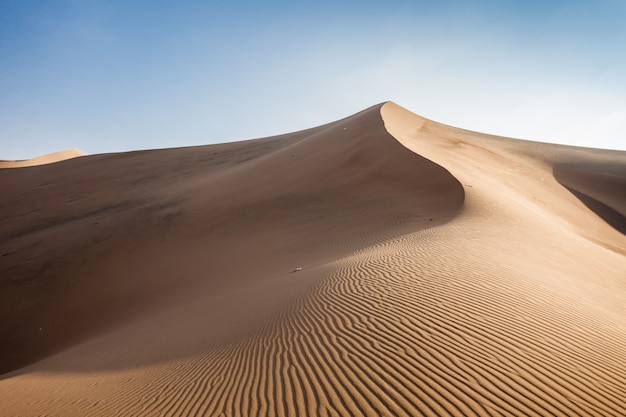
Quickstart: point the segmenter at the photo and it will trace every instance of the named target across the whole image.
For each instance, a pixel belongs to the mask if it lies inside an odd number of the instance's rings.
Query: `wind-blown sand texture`
[[[0,160],[0,169],[5,168],[16,168],[49,164],[85,155],[83,152],[77,149],[70,149],[40,156],[26,160]]]
[[[187,148],[87,156],[50,165],[0,171],[0,341],[0,402],[2,415],[150,416],[161,415],[254,416],[579,415],[626,416],[626,238],[623,233],[626,210],[626,153],[543,144],[490,136],[442,125],[415,115],[390,102],[339,121],[302,132],[251,141]]]

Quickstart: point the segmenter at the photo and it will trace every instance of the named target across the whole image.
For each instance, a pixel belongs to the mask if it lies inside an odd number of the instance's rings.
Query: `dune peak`
[[[395,415],[626,415],[626,323],[624,276],[626,268],[626,223],[620,222],[626,212],[626,154],[520,141],[455,128],[424,118],[388,101],[327,125],[279,136],[225,144],[97,155],[35,169],[0,169],[0,402],[6,415]],[[48,157],[49,162],[77,155],[77,150]]]

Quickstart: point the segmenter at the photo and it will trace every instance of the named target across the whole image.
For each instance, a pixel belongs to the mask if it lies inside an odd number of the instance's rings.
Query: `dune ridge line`
[[[593,198],[623,214],[623,200],[614,196],[624,178],[625,154],[513,140],[463,130],[426,120],[389,101],[320,128],[241,143],[85,157],[61,164],[0,172],[1,211],[8,214],[0,224],[1,283],[2,335],[0,402],[9,414],[115,415],[338,416],[595,415],[618,416],[626,414],[626,310],[623,303],[626,237],[570,189],[591,193],[593,182],[610,175],[613,183],[594,192]],[[598,171],[612,165],[611,173]]]
[[[0,169],[7,168],[18,168],[42,165],[59,162],[86,155],[78,149],[69,149],[67,150],[59,151],[26,160],[0,160]]]

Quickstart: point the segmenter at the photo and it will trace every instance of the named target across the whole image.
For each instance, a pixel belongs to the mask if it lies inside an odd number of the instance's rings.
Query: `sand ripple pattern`
[[[124,326],[26,368],[2,381],[0,415],[10,406],[36,414],[100,416],[626,416],[626,258],[608,245],[600,245],[576,232],[577,221],[601,235],[614,232],[567,199],[574,198],[549,184],[543,167],[476,146],[476,135],[462,142],[467,133],[419,120],[397,130],[412,140],[422,135],[425,156],[441,162],[460,180],[436,182],[438,169],[377,142],[382,129],[376,107],[344,126],[341,121],[315,132],[314,138],[252,162],[232,172],[246,199],[251,199],[247,179],[254,178],[282,191],[283,172],[294,172],[320,189],[299,201],[278,194],[266,205],[266,189],[260,187],[255,199],[232,206],[276,212],[273,203],[284,205],[286,231],[302,221],[302,208],[320,195],[346,209],[336,220],[337,210],[313,211],[311,227],[300,229],[295,242],[309,238],[301,250],[313,250],[324,243],[338,248],[331,263],[321,257],[302,273],[263,276],[253,268],[250,281],[271,281],[294,290],[274,299],[276,286],[259,287],[270,293],[270,307],[254,310],[242,300],[252,299],[247,286],[235,284],[229,298],[200,286],[178,296],[151,317],[136,317]],[[200,193],[203,197],[195,202],[200,213],[226,209],[209,203],[226,199]],[[319,180],[318,162],[331,158],[337,169]],[[256,236],[233,214],[235,230],[256,244]],[[424,218],[414,218],[414,196],[425,195]],[[355,213],[365,213],[357,227],[340,230],[341,223]],[[336,198],[354,188],[354,197],[371,196],[368,205]],[[395,200],[409,205],[411,211],[385,211]],[[289,177],[284,182],[294,193],[307,186]],[[222,318],[233,335],[220,336],[216,323]],[[551,204],[564,206],[568,221],[549,210]],[[226,163],[249,157],[247,151],[217,160]],[[264,177],[270,166],[286,166],[280,175]],[[211,300],[234,304],[232,309],[212,309]],[[357,183],[343,182],[342,175],[348,172]],[[236,318],[252,310],[250,322]],[[332,178],[342,179],[332,188],[325,187]],[[610,235],[610,241],[621,244],[621,235]],[[181,326],[181,332],[170,332],[167,326]],[[346,254],[344,247],[363,249]],[[142,356],[137,363],[125,357]],[[295,154],[314,155],[300,160]],[[321,226],[316,238],[309,234]],[[447,188],[454,196],[444,199]],[[497,139],[482,138],[489,145]],[[281,256],[279,272],[287,256]],[[507,177],[517,165],[518,173]],[[439,223],[457,214],[449,223]]]
[[[487,235],[469,247],[461,229],[454,239],[427,230],[365,250],[337,264],[336,272],[309,294],[304,294],[266,323],[255,336],[185,362],[153,378],[154,385],[136,387],[125,392],[128,399],[134,399],[135,407],[119,409],[117,415],[302,416],[306,415],[337,416],[505,415],[622,416],[626,414],[626,355],[624,322],[582,303],[576,303],[549,274],[539,277],[526,275],[524,263],[489,266],[482,253],[495,237]],[[463,257],[464,262],[449,260],[446,255]],[[122,394],[115,403],[126,402]]]

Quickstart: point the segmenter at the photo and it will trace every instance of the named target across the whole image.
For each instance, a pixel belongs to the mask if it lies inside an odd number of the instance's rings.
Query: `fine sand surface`
[[[85,155],[83,152],[77,149],[70,149],[40,156],[26,160],[0,160],[0,169],[5,168],[17,168],[41,165],[53,163]]]
[[[87,156],[41,166],[0,171],[0,416],[154,416],[158,415],[255,416],[577,415],[624,416],[626,408],[626,153],[528,142],[476,133],[435,123],[388,102],[334,123],[297,133],[256,140],[208,146]]]

